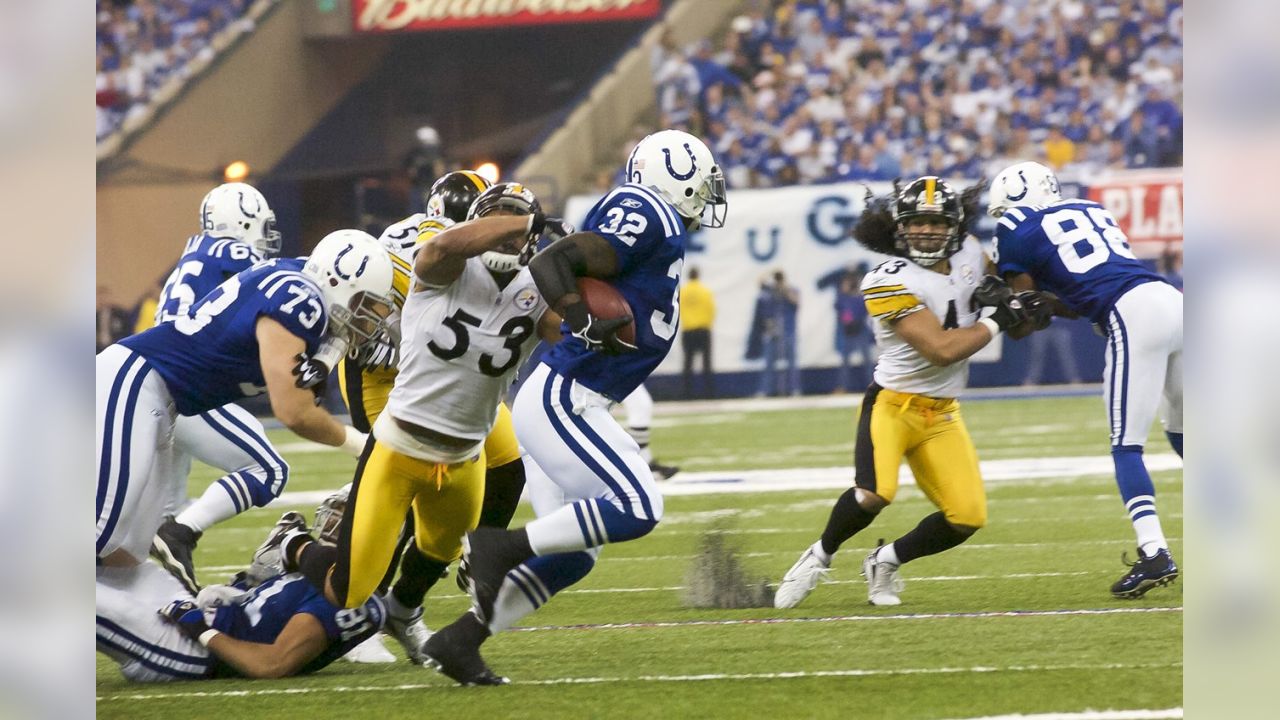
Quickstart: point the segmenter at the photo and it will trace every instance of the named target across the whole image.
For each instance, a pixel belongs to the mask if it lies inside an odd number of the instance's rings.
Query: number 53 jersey
[[[880,386],[897,392],[918,394],[939,398],[956,398],[966,385],[968,377],[968,359],[940,367],[932,364],[894,331],[893,322],[914,312],[933,312],[945,329],[973,326],[978,321],[980,308],[972,296],[986,268],[986,256],[977,240],[969,236],[963,243],[960,250],[950,258],[950,273],[942,274],[900,257],[886,261],[867,274],[861,288],[868,312],[877,319],[875,335],[881,353],[874,372],[874,380]]]
[[[453,283],[441,288],[420,287],[407,295],[400,317],[401,339],[399,369],[386,407],[393,417],[455,437],[480,441],[488,435],[495,421],[497,410],[517,372],[539,340],[537,325],[547,307],[527,268],[522,268],[503,288],[478,257],[467,258],[463,271]]]
[[[327,310],[319,288],[313,280],[301,272],[304,260],[287,258],[262,262],[233,276],[195,303],[185,315],[119,342],[146,358],[163,378],[180,415],[195,415],[265,391],[256,327],[259,317],[271,317],[305,342],[308,355],[317,351],[327,325]]]

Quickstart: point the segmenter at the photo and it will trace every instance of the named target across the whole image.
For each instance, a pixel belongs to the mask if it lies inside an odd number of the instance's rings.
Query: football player
[[[150,561],[130,568],[99,568],[96,590],[96,648],[117,662],[126,680],[145,682],[232,677],[275,678],[317,672],[372,635],[383,623],[385,608],[376,596],[359,608],[343,609],[331,604],[300,575],[280,573],[277,542],[285,532],[306,526],[302,517],[293,511],[284,515],[254,556],[254,563],[230,585],[211,585],[194,596]]]
[[[1019,338],[1047,319],[1047,309],[1037,294],[1015,297],[995,277],[985,298],[979,283],[990,264],[978,241],[967,234],[975,192],[967,193],[965,203],[948,184],[930,175],[913,180],[889,202],[871,202],[854,229],[854,237],[869,250],[895,256],[867,274],[860,286],[868,312],[877,319],[876,340],[880,350],[873,381],[862,402],[855,447],[855,485],[838,498],[822,534],[786,573],[775,594],[775,607],[793,608],[808,596],[827,572],[841,544],[869,525],[896,497],[900,464],[905,457],[921,490],[938,508],[907,534],[867,555],[862,565],[871,605],[898,605],[901,601],[900,566],[921,557],[937,554],[963,543],[987,522],[986,499],[975,450],[956,401],[968,380],[968,359],[1005,330]],[[979,317],[984,300],[996,305],[990,317]],[[1033,321],[1024,304],[1036,306],[1040,319]]]
[[[252,266],[222,283],[180,317],[110,346],[97,356],[96,449],[99,469],[96,499],[96,549],[100,565],[133,565],[145,558],[161,521],[163,504],[171,497],[173,436],[176,417],[200,415],[242,398],[267,392],[274,415],[301,437],[359,455],[366,435],[343,424],[314,402],[313,392],[295,386],[295,355],[316,352],[327,334],[360,344],[379,333],[390,307],[392,272],[387,254],[372,236],[353,230],[340,230],[325,237],[308,259],[275,259]]]
[[[1110,587],[1115,598],[1136,598],[1177,578],[1179,570],[1172,557],[1156,511],[1154,487],[1143,459],[1144,444],[1158,410],[1171,445],[1181,457],[1183,440],[1182,395],[1183,293],[1136,259],[1124,234],[1107,208],[1086,199],[1062,199],[1058,180],[1049,168],[1030,161],[1007,167],[992,182],[987,212],[998,219],[996,238],[999,270],[1016,289],[1044,288],[1060,296],[1059,314],[1088,317],[1106,337],[1104,388],[1116,481],[1137,538],[1138,556],[1128,572]]]
[[[259,420],[234,402],[194,416],[178,416],[174,429],[171,486],[174,492],[164,510],[166,518],[152,543],[151,554],[193,594],[199,590],[193,564],[194,549],[204,530],[252,507],[263,507],[282,492],[288,480],[289,467],[270,443]],[[156,326],[186,316],[192,305],[228,279],[258,262],[278,255],[281,247],[280,233],[275,229],[275,215],[260,192],[245,183],[227,183],[214,188],[203,199],[200,210],[201,233],[188,239],[180,259],[166,281],[159,299],[155,320]],[[226,473],[186,508],[186,483],[193,457]]]
[[[364,452],[352,486],[336,549],[316,543],[302,532],[287,538],[285,557],[336,604],[356,608],[373,594],[390,566],[404,517],[413,507],[415,552],[405,554],[405,573],[414,586],[397,585],[386,599],[391,617],[420,619],[423,596],[461,552],[462,535],[478,523],[485,480],[485,439],[493,431],[501,402],[517,370],[542,335],[553,336],[559,321],[547,309],[526,266],[547,223],[534,194],[518,183],[502,183],[482,193],[469,210],[470,220],[433,234],[419,246],[414,263],[414,281],[401,310],[398,372],[386,406],[373,425],[374,440]],[[421,656],[412,636],[398,637],[414,659]]]
[[[498,684],[506,681],[488,669],[478,649],[492,634],[507,628],[586,575],[601,544],[637,539],[651,532],[663,516],[663,498],[636,441],[610,416],[609,407],[630,395],[667,356],[677,331],[679,282],[689,233],[704,222],[709,228],[722,226],[727,206],[723,174],[703,142],[690,134],[670,129],[647,136],[633,150],[626,166],[628,182],[607,194],[589,212],[584,229],[548,246],[530,265],[533,279],[546,302],[565,319],[562,337],[523,383],[512,409],[517,435],[525,452],[529,491],[538,518],[518,531],[480,528],[468,534],[468,557],[475,608],[431,637],[425,647],[434,667],[462,684]],[[577,289],[577,277],[604,278],[626,299],[635,317],[601,318],[593,316]],[[619,337],[619,329],[634,322],[634,344]]]

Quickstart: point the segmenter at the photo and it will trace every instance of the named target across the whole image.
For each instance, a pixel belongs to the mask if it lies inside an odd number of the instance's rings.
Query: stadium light
[[[492,162],[484,162],[475,168],[476,173],[487,180],[491,183],[497,183],[500,173],[498,165]]]
[[[226,166],[223,176],[225,182],[243,182],[248,175],[250,168],[246,162],[238,160]]]

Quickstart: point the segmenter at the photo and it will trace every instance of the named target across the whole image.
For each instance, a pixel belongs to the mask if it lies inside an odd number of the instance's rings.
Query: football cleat
[[[774,597],[774,607],[782,609],[795,607],[807,597],[816,587],[819,582],[827,577],[830,566],[819,557],[810,545],[804,552],[799,559],[786,573],[780,583]]]
[[[474,612],[467,612],[456,621],[430,636],[424,645],[425,665],[432,668],[465,686],[482,685],[504,685],[510,682],[508,678],[496,675],[486,664],[479,652],[479,648],[489,633]]]
[[[1160,549],[1153,556],[1145,557],[1139,548],[1137,561],[1130,563],[1127,559],[1127,553],[1122,554],[1122,561],[1131,568],[1122,578],[1112,585],[1111,590],[1113,596],[1117,598],[1132,599],[1140,598],[1153,588],[1171,584],[1179,575],[1179,570],[1167,549]]]
[[[864,560],[861,571],[868,584],[868,603],[877,606],[895,606],[901,604],[900,594],[904,588],[904,583],[898,573],[899,565],[877,561],[877,555],[880,546],[876,547]]]
[[[655,479],[659,481],[664,481],[669,479],[681,470],[678,466],[665,465],[655,462],[649,463],[649,468],[653,474]]]
[[[393,663],[397,659],[383,644],[381,639],[385,636],[381,633],[376,633],[350,650],[342,657],[346,660],[354,663],[371,664]]]
[[[478,618],[485,623],[492,617],[492,609],[507,573],[528,558],[517,549],[508,530],[495,528],[480,527],[464,535],[463,544],[464,551],[463,560],[467,564],[470,577],[469,592],[472,598]]]
[[[172,516],[167,516],[157,531],[149,553],[194,596],[198,594],[201,588],[196,579],[193,562],[193,556],[196,545],[202,534],[179,522]]]
[[[305,518],[298,512],[291,511],[283,514],[269,533],[266,539],[255,552],[248,573],[252,579],[261,582],[268,578],[288,571],[282,549],[289,536],[307,532]]]
[[[406,616],[399,616],[393,611],[388,611],[385,628],[386,632],[396,639],[404,649],[409,660],[417,665],[425,662],[426,658],[423,652],[423,647],[432,634],[422,620],[424,612],[422,607],[416,607]]]

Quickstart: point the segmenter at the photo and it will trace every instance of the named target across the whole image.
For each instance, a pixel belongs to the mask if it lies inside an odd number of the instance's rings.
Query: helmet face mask
[[[894,216],[897,227],[895,246],[898,254],[926,267],[930,267],[950,257],[959,251],[962,242],[961,229],[963,211],[959,197],[948,184],[933,176],[925,176],[914,181],[900,192],[895,202]]]
[[[466,220],[499,215],[529,215],[541,212],[541,205],[532,191],[520,183],[509,182],[494,185],[479,196],[468,210]],[[537,249],[537,237],[527,237],[523,241],[512,240],[500,248],[482,253],[480,259],[490,271],[497,273],[508,273],[516,271],[528,264]]]
[[[276,216],[261,193],[250,185],[243,183],[226,183],[211,190],[202,200],[200,214],[202,231],[213,237],[229,237],[251,245],[260,256],[266,258],[278,255],[282,246],[281,235],[275,226]]]
[[[727,216],[727,193],[724,175],[710,151],[702,141],[690,134],[676,130],[665,130],[650,135],[640,141],[632,151],[626,166],[627,181],[649,187],[674,206],[680,215],[690,221],[689,229],[722,227]]]
[[[351,486],[349,484],[328,497],[316,508],[313,528],[319,541],[337,546],[339,530],[348,503]]]
[[[445,217],[454,222],[462,222],[467,219],[470,207],[480,195],[493,186],[489,181],[472,171],[455,171],[443,175],[433,183],[425,202],[427,216],[433,218]]]
[[[1001,218],[1010,207],[1021,206],[1044,206],[1062,200],[1060,184],[1054,173],[1047,167],[1037,162],[1023,162],[1011,166],[1001,171],[990,184],[987,212],[990,217]]]

